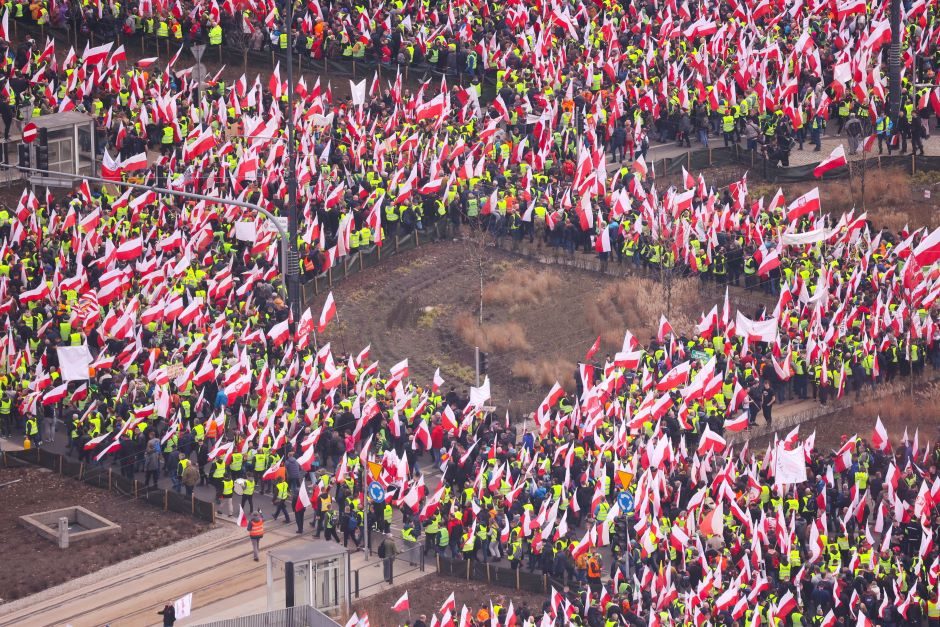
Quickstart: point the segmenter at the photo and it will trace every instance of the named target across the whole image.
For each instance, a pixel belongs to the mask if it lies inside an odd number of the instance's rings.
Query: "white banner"
[[[754,321],[748,318],[742,313],[739,310],[736,314],[735,330],[737,335],[741,337],[747,337],[751,342],[760,341],[770,343],[776,342],[778,333],[777,322],[773,319],[761,321]]]
[[[787,485],[805,482],[807,479],[807,472],[804,452],[802,446],[792,450],[786,450],[782,445],[777,448],[775,456],[775,485]]]
[[[311,122],[314,127],[320,128],[332,125],[334,118],[334,113],[332,112],[325,116],[320,114],[314,114],[311,118]]]
[[[802,233],[784,233],[781,237],[781,241],[783,245],[803,245],[810,244],[826,240],[830,237],[831,233],[827,228],[820,228],[814,230]]]
[[[474,407],[481,408],[491,397],[489,376],[486,376],[483,383],[480,387],[470,387],[469,404]]]
[[[62,375],[63,381],[89,380],[89,368],[92,362],[92,358],[90,353],[86,344],[80,346],[58,347],[57,354]]]
[[[256,223],[248,221],[235,221],[235,235],[237,240],[251,242],[255,242],[257,237]]]

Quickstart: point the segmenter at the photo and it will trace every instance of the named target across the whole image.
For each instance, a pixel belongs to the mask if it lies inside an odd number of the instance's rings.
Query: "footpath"
[[[159,550],[112,566],[97,572],[0,607],[0,624],[7,626],[57,626],[90,627],[104,625],[137,627],[162,624],[162,617],[156,614],[166,605],[188,594],[193,593],[193,609],[190,617],[177,621],[177,627],[183,627],[268,611],[267,570],[267,551],[273,548],[296,548],[311,542],[326,543],[322,540],[311,539],[309,531],[301,536],[295,533],[295,525],[267,521],[260,562],[254,562],[246,530],[223,518],[213,530]],[[354,551],[351,557],[351,571],[359,570],[359,584],[364,596],[377,594],[391,587],[384,582],[381,560],[374,556],[368,559],[362,551]],[[407,583],[429,574],[418,569],[395,575],[395,584]],[[397,562],[395,571],[401,571],[402,563]]]

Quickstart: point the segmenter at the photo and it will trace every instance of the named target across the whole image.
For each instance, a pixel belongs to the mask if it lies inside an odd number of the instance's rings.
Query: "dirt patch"
[[[480,325],[478,320],[469,314],[461,313],[454,320],[454,330],[468,347],[479,347],[481,351],[503,353],[518,350],[526,351],[530,350],[531,346],[526,339],[525,332],[521,325],[516,322],[496,322]]]
[[[454,622],[458,622],[462,606],[466,605],[474,618],[480,609],[488,610],[490,602],[507,607],[511,599],[516,610],[525,604],[533,611],[540,615],[542,606],[548,596],[492,586],[481,582],[460,580],[452,578],[430,575],[419,580],[390,589],[382,593],[354,603],[353,608],[361,617],[363,613],[368,614],[370,624],[379,627],[391,627],[415,621],[424,613],[428,625],[433,613],[441,617],[440,609],[451,593],[454,593],[456,606]],[[409,594],[410,616],[408,611],[397,614],[390,609],[407,589]]]
[[[899,444],[906,429],[911,440],[919,430],[919,450],[940,440],[940,424],[937,420],[935,408],[940,401],[940,384],[914,380],[913,387],[909,378],[896,379],[896,391],[881,398],[869,400],[816,419],[800,424],[800,433],[803,438],[816,431],[815,448],[823,452],[840,448],[842,435],[849,437],[855,434],[864,439],[870,441],[877,418],[881,417],[893,446]],[[751,449],[764,447],[771,438],[762,437],[751,440]],[[933,376],[929,369],[925,376]]]
[[[332,289],[342,324],[331,325],[318,340],[331,342],[335,352],[356,353],[371,342],[370,359],[379,359],[385,368],[408,356],[411,376],[419,384],[429,384],[437,367],[445,381],[444,392],[454,386],[462,394],[474,381],[474,345],[487,352],[493,399],[503,409],[511,401],[511,413],[533,410],[556,379],[572,393],[574,370],[599,334],[604,337],[595,361],[602,365],[605,354],[619,352],[628,327],[643,343],[655,334],[660,314],[666,312],[666,295],[654,277],[607,275],[564,265],[541,264],[532,257],[552,258],[554,251],[535,246],[527,257],[503,249],[487,248],[487,278],[484,285],[484,328],[478,326],[480,300],[479,271],[467,258],[467,243],[443,241],[383,258],[380,266],[335,283]],[[723,301],[724,293],[698,280],[676,280],[673,285],[671,324],[679,332],[689,329],[702,313]],[[750,312],[762,296],[732,289],[732,304]],[[310,301],[312,311],[319,311],[326,296],[325,291]],[[593,261],[597,257],[578,252],[573,261]]]
[[[857,216],[865,210],[875,229],[885,228],[896,232],[908,225],[911,229],[923,226],[936,227],[940,222],[937,212],[940,207],[940,178],[936,172],[926,172],[911,176],[908,171],[894,167],[878,168],[876,159],[869,159],[864,171],[864,190],[862,184],[862,175],[858,164],[853,162],[854,174],[852,179],[785,184],[757,183],[749,185],[750,199],[755,202],[762,194],[768,201],[778,188],[782,189],[785,199],[789,202],[815,187],[819,187],[821,203],[824,211],[839,215],[855,209]]]
[[[11,601],[99,570],[107,566],[205,532],[211,526],[184,515],[165,512],[141,502],[121,497],[39,468],[0,468],[0,485],[17,481],[0,488],[0,535],[3,539],[3,559],[8,568],[0,569],[0,602]],[[121,530],[101,538],[82,541],[64,550],[18,524],[18,516],[79,504],[120,525]]]

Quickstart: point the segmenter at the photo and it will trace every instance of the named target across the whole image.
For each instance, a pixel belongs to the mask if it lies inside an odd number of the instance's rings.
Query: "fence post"
[[[164,511],[168,511],[168,491],[164,489]]]
[[[80,467],[79,471],[78,478],[79,481],[83,480],[85,464],[84,462],[80,462]]]
[[[58,459],[59,465],[59,469],[58,471],[60,475],[63,474],[63,456],[59,454]]]
[[[108,489],[110,493],[112,486],[112,468],[108,467]]]
[[[137,499],[138,497],[138,480],[134,479],[134,498]]]
[[[466,560],[466,578],[468,581],[472,578],[470,576],[471,572],[471,568],[472,560]]]
[[[194,515],[195,513],[195,494],[191,495],[191,514]]]
[[[517,568],[513,570],[515,570],[516,580],[516,588],[517,590],[521,589],[520,573],[521,569]]]

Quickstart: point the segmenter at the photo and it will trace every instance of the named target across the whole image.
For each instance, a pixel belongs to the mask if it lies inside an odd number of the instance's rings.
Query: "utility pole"
[[[901,46],[903,34],[901,20],[901,0],[891,0],[890,7],[890,17],[891,41],[888,54],[889,78],[889,90],[888,115],[896,130],[900,114],[901,96]]]
[[[300,299],[299,253],[297,249],[298,229],[297,189],[296,168],[297,170],[294,119],[294,91],[295,87],[293,72],[293,20],[294,0],[287,0],[286,18],[287,50],[286,68],[287,72],[287,97],[288,169],[286,173],[286,181],[288,189],[287,210],[288,230],[288,241],[286,249],[287,264],[286,279],[289,304],[295,321],[300,320]]]

